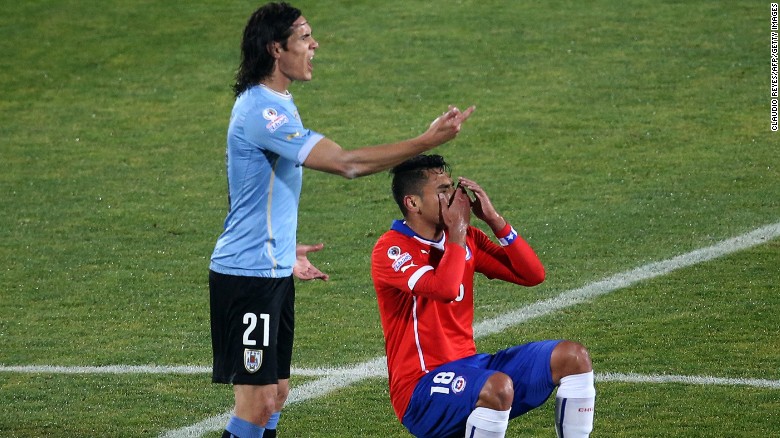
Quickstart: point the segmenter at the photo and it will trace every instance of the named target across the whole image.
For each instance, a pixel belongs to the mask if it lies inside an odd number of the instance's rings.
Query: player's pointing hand
[[[422,135],[428,137],[428,141],[432,144],[439,145],[444,143],[454,138],[460,132],[462,123],[468,119],[475,110],[475,106],[471,106],[462,112],[455,106],[450,105],[448,110],[443,114],[432,122],[428,130]]]

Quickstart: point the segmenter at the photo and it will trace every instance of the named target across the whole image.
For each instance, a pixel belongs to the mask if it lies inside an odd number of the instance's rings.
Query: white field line
[[[759,245],[780,236],[780,222],[771,225],[765,226],[748,233],[726,240],[711,246],[703,248],[663,261],[648,264],[626,272],[620,273],[580,288],[567,291],[557,296],[475,324],[475,336],[480,337],[502,332],[507,328],[537,317],[543,316],[564,308],[572,306],[632,285],[642,281],[665,275],[675,270],[685,268]]]
[[[780,236],[780,221],[721,242],[712,246],[700,249],[660,262],[651,263],[582,287],[564,292],[557,296],[475,324],[475,337],[480,338],[501,332],[510,327],[598,297],[643,281],[665,275],[676,270],[708,261],[765,243]],[[295,403],[319,397],[367,378],[386,376],[385,357],[379,357],[353,366],[337,369],[322,368],[312,369],[293,369],[293,374],[307,376],[325,376],[290,389],[289,403]],[[746,385],[771,388],[780,388],[780,381],[668,375],[650,376],[613,373],[597,373],[596,380],[647,383],[673,383],[731,385]],[[162,373],[194,374],[211,372],[209,367],[118,366],[98,367],[0,367],[0,371],[25,372],[86,373]],[[160,436],[168,438],[199,437],[206,433],[221,430],[232,413],[226,412],[221,415],[211,417],[188,427],[169,431]]]
[[[164,374],[207,374],[211,372],[211,367],[201,366],[106,366],[84,367],[49,366],[0,366],[0,372],[35,374]],[[649,383],[680,383],[697,385],[744,386],[761,388],[780,389],[780,380],[775,380],[740,378],[723,378],[711,376],[647,375],[632,373],[605,373],[596,373],[596,381],[601,382]],[[315,377],[326,377],[330,379],[328,385],[337,389],[367,378],[386,377],[385,356],[375,360],[351,367],[343,368],[292,368],[292,374],[296,376]],[[291,400],[302,401],[317,397],[309,386],[322,387],[321,381],[307,383],[291,389]]]
[[[740,386],[747,386],[772,389],[780,389],[780,380],[751,379],[741,378],[723,378],[708,376],[655,375],[642,375],[631,373],[627,374],[617,373],[596,373],[595,378],[597,382],[649,383],[653,384],[678,383],[696,385]]]
[[[287,404],[295,403],[319,397],[333,391],[350,385],[366,378],[386,376],[384,364],[385,357],[343,370],[338,374],[341,378],[325,377],[291,389]],[[596,373],[595,377],[596,383],[603,382],[648,383],[656,384],[669,383],[678,383],[698,385],[739,386],[749,386],[773,389],[780,389],[780,380],[722,378],[701,376],[657,375],[647,375],[612,373]],[[207,433],[222,430],[230,418],[233,412],[229,411],[220,415],[211,417],[193,425],[161,434],[162,438],[180,438],[201,437]],[[354,375],[348,374],[355,371]]]
[[[34,365],[30,366],[1,366],[0,371],[2,372],[55,374],[201,374],[211,372],[211,367],[195,366],[162,366],[148,365],[140,366],[122,365],[100,366],[39,366]]]
[[[0,372],[4,372],[38,374],[179,374],[183,375],[190,374],[202,374],[211,373],[212,369],[210,366],[168,366],[146,365],[137,366],[127,365],[93,366],[33,366],[0,366]],[[293,367],[291,371],[294,375],[303,376],[324,376],[338,373],[338,371],[330,368],[297,368]]]
[[[292,404],[320,397],[331,392],[372,377],[387,377],[386,360],[383,356],[356,365],[334,370],[324,377],[307,382],[299,386],[292,387],[286,404]],[[184,428],[169,431],[160,435],[164,438],[202,437],[206,433],[223,430],[233,411],[228,411],[222,414],[208,418],[200,422]]]

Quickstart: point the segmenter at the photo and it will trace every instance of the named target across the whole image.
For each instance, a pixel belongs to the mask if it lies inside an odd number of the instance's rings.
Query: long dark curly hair
[[[302,11],[284,2],[279,3],[269,3],[256,10],[250,18],[244,30],[241,46],[241,61],[236,76],[236,81],[232,88],[236,97],[242,93],[248,88],[266,78],[272,73],[275,61],[270,52],[270,47],[273,42],[280,42],[285,51],[287,46],[287,40],[293,31],[292,25],[301,15]]]

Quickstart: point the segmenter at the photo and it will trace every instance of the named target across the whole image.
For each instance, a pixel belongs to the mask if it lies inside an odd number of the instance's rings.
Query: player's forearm
[[[394,166],[435,146],[436,145],[418,137],[417,138],[395,143],[363,147],[352,150],[346,150],[328,138],[321,139],[312,150],[304,163],[306,167],[342,176],[348,179],[352,179],[380,172]]]
[[[509,258],[513,271],[530,285],[536,285],[543,282],[546,275],[544,267],[542,263],[530,245],[506,222],[505,225],[496,235],[499,239],[505,252]]]
[[[464,248],[458,245],[447,243],[444,255],[436,268],[425,273],[416,284],[414,288],[414,293],[418,295],[447,302],[455,300],[460,293],[460,287],[465,269],[465,257],[466,253]]]
[[[491,217],[487,217],[483,218],[484,222],[490,227],[493,233],[497,235],[502,232],[508,224],[506,220],[502,216],[495,212],[495,215]]]
[[[398,142],[379,145],[362,147],[351,151],[346,151],[346,161],[352,170],[352,174],[356,177],[369,175],[383,171],[401,163],[406,160],[438,146],[438,144],[428,140],[423,136]]]

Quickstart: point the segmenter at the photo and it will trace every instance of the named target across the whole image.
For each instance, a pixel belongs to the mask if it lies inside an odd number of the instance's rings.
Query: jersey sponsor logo
[[[407,252],[406,252],[398,256],[398,257],[394,262],[391,267],[395,270],[394,271],[398,272],[404,264],[412,259],[411,255]]]
[[[279,115],[279,114],[275,109],[271,108],[265,108],[262,113],[264,119],[269,120],[269,122],[266,126],[269,132],[273,133],[278,129],[285,124],[289,122],[287,115],[283,114]]]
[[[253,373],[257,372],[260,368],[262,364],[263,360],[263,350],[245,349],[244,354],[244,364],[245,368],[249,373]]]
[[[296,131],[295,133],[287,135],[287,140],[289,141],[295,138],[300,137],[301,137],[302,134],[300,132]]]
[[[288,119],[286,115],[281,116],[275,120],[267,124],[266,127],[268,131],[272,133],[288,122]]]
[[[387,255],[390,259],[395,260],[401,255],[401,251],[400,247],[396,246],[391,246],[387,251]]]
[[[462,376],[457,376],[453,381],[451,385],[452,390],[454,394],[458,394],[464,391],[466,387],[467,383],[466,379]]]

